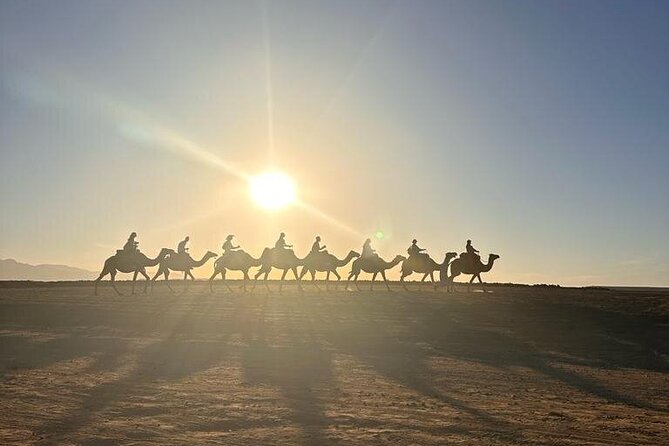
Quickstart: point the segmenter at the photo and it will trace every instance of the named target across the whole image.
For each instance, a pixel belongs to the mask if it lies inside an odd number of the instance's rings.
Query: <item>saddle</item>
[[[459,255],[460,259],[468,265],[475,266],[473,265],[481,264],[480,256],[476,255],[477,254],[472,254],[465,252],[464,252]]]

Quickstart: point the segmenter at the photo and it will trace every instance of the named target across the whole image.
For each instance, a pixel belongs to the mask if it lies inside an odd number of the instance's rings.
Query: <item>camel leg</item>
[[[293,273],[299,290],[302,291],[303,291],[300,278],[298,277],[297,268],[298,267],[293,267],[292,270]],[[313,278],[313,274],[312,272],[312,276]]]
[[[263,274],[265,275],[263,279],[265,286],[269,293],[269,287],[267,284],[267,277],[270,271],[271,271],[271,266],[269,270],[264,270],[262,266],[254,276],[254,283],[251,290],[252,292],[255,288],[259,277]]]
[[[221,273],[223,281],[228,290],[232,293],[234,292],[226,280],[226,275],[227,271],[225,268]]]
[[[299,275],[300,281],[304,276],[305,274],[306,276],[307,271],[308,271],[306,266],[303,266],[303,268],[300,273],[300,277]]]
[[[146,294],[150,280],[150,278],[146,272],[146,271],[144,268],[140,270],[140,273],[145,277],[146,281],[145,281],[143,293]]]
[[[379,272],[374,272],[372,278],[371,282],[370,283],[370,291],[373,290],[373,285],[378,273]]]
[[[171,292],[174,292],[174,290],[171,286],[169,282],[169,276],[170,272],[169,269],[167,269],[163,271],[164,276],[164,281],[168,288]]]
[[[487,293],[488,292],[484,285],[484,283],[481,278],[480,274],[478,274],[475,276],[479,278],[478,279],[481,285],[483,292]]]
[[[247,281],[251,280],[250,279],[248,274],[248,270],[246,270],[242,272],[244,276],[243,279],[243,283],[242,288],[245,293],[247,290]]]
[[[381,275],[383,279],[388,291],[390,291],[390,289],[385,273],[385,271],[381,271]]]
[[[310,270],[311,278],[312,282],[316,288],[317,290],[322,291],[320,287],[318,285],[315,280],[316,278],[316,271],[314,270]]]
[[[327,271],[326,274],[326,291],[330,290],[329,289],[329,280],[331,272],[332,271]]]
[[[332,270],[332,272],[335,276],[337,278],[337,282],[339,282],[341,281],[341,277],[335,267],[335,269]],[[335,287],[335,291],[336,290],[339,288],[337,283]]]
[[[98,286],[100,282],[107,274],[111,274],[111,270],[110,272],[105,266],[102,271],[98,277],[94,282],[94,295],[98,296]]]
[[[156,280],[160,273],[160,267],[159,270],[151,279],[151,293],[153,293],[154,285]]]
[[[456,292],[455,286],[454,283],[454,279],[460,274],[458,273],[453,273],[449,278],[448,276],[447,285],[447,291],[450,292]]]
[[[215,267],[212,275],[209,280],[209,284],[210,292],[213,293],[213,281],[214,279],[219,273],[216,269]]]
[[[271,271],[271,269],[264,273],[263,281],[268,292],[270,292],[271,291],[269,286],[268,283],[268,276]]]
[[[477,276],[473,275],[472,276],[469,282],[468,281],[467,292],[470,292],[470,289],[471,285],[475,279],[476,277]]]
[[[431,273],[430,271],[430,276],[433,287],[436,292],[438,288],[438,284],[437,286],[434,276],[434,271],[432,271]]]
[[[116,271],[112,270],[110,274],[111,274],[110,280],[111,282],[112,287],[114,290],[119,296],[123,294],[117,289],[115,282]]]
[[[402,285],[405,290],[408,290],[404,280],[404,278],[411,274],[411,272],[406,271],[402,270],[401,273],[400,281]]]
[[[285,277],[287,274],[288,270],[286,268],[282,273],[280,281],[279,290],[280,294],[282,292],[282,288],[284,281]]]
[[[132,284],[132,289],[131,294],[134,295],[135,293],[135,287],[136,281],[139,271],[137,270],[135,270],[133,275]]]
[[[430,274],[431,273],[424,273],[424,274],[420,282],[419,286],[419,290],[422,290],[422,286],[424,282]],[[432,282],[434,282],[433,276],[432,278]]]

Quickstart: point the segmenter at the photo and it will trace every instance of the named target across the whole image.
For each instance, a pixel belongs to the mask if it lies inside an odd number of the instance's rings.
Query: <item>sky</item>
[[[439,262],[447,251],[462,252],[468,237],[483,255],[501,255],[486,281],[585,285],[669,286],[669,2],[648,0],[620,1],[238,1],[2,1],[0,12],[0,257],[35,263],[58,263],[95,270],[136,230],[141,249],[151,256],[189,235],[194,258],[219,249],[227,233],[255,257],[284,230],[299,256],[306,254],[316,233],[339,258],[371,236],[377,250],[386,260],[405,252],[414,237]],[[248,177],[268,170],[281,170],[294,179],[300,204],[271,213],[257,207],[248,194]]]

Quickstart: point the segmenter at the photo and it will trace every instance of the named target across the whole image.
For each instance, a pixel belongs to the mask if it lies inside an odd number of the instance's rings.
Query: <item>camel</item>
[[[372,290],[376,276],[380,273],[388,290],[390,290],[385,273],[384,271],[393,267],[406,259],[407,258],[401,255],[397,255],[393,260],[389,262],[385,261],[378,256],[368,257],[369,258],[361,257],[355,260],[352,265],[352,269],[347,279],[347,289],[349,281],[353,278],[357,289],[357,280],[361,270],[373,274],[371,283],[370,284],[370,290]]]
[[[360,257],[360,254],[352,250],[351,250],[345,258],[341,260],[337,259],[335,256],[327,252],[310,253],[304,260],[304,265],[299,278],[302,279],[307,272],[311,273],[312,281],[314,281],[316,272],[326,272],[326,290],[329,284],[329,279],[331,272],[335,275],[338,281],[342,279],[336,270],[338,267],[342,267],[349,263],[354,258]]]
[[[203,265],[210,259],[217,256],[215,252],[208,251],[199,261],[195,261],[186,253],[177,254],[173,253],[160,261],[158,270],[152,279],[152,285],[161,274],[164,275],[164,280],[166,284],[171,291],[174,291],[169,284],[168,278],[170,271],[184,271],[184,282],[190,277],[194,281],[195,279],[191,272],[191,269],[199,267]]]
[[[304,260],[297,257],[292,250],[285,249],[277,250],[277,248],[265,248],[260,258],[261,263],[261,267],[254,277],[256,282],[261,275],[264,274],[263,280],[268,291],[267,278],[273,267],[283,271],[280,282],[279,291],[281,291],[284,279],[290,269],[293,272],[299,289],[302,290],[297,271],[297,267],[304,264]],[[256,284],[255,281],[252,289],[255,289]]]
[[[454,284],[454,278],[461,274],[471,274],[472,276],[467,287],[467,292],[469,292],[471,284],[477,277],[484,292],[486,292],[480,274],[491,270],[495,261],[501,257],[495,254],[491,254],[489,255],[487,264],[483,264],[479,258],[475,260],[469,255],[463,252],[460,257],[453,260],[450,265],[451,271],[451,276],[448,277],[448,291],[455,291]]]
[[[219,274],[221,274],[222,279],[228,290],[232,291],[232,290],[225,280],[227,270],[231,270],[242,271],[244,275],[244,282],[242,287],[246,292],[246,284],[249,279],[248,271],[252,267],[256,267],[261,265],[261,258],[257,259],[253,258],[250,254],[240,250],[227,253],[217,259],[214,264],[214,270],[212,275],[209,280],[210,289],[213,293],[213,279]]]
[[[434,272],[443,269],[447,270],[450,260],[458,255],[456,252],[447,252],[445,255],[444,261],[440,264],[436,262],[426,254],[420,254],[417,256],[411,256],[402,262],[400,281],[406,290],[403,279],[414,272],[423,273],[423,276],[420,282],[420,286],[429,275],[433,284],[435,283],[434,276]]]
[[[144,254],[138,251],[132,252],[127,252],[119,249],[116,254],[105,261],[102,271],[99,276],[95,281],[94,295],[97,295],[98,285],[102,278],[108,274],[111,276],[111,285],[118,295],[123,295],[116,287],[115,280],[116,272],[129,273],[133,271],[132,294],[134,294],[137,276],[140,272],[146,278],[147,282],[145,283],[144,292],[147,292],[148,283],[150,279],[146,272],[145,268],[158,265],[164,258],[174,253],[173,249],[163,248],[157,256],[153,259],[149,258]]]

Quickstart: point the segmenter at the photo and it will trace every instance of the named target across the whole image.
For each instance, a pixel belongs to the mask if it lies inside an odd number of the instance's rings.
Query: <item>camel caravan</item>
[[[273,248],[265,248],[258,259],[233,244],[234,235],[228,235],[222,247],[223,252],[220,256],[216,253],[209,251],[198,260],[193,259],[188,252],[189,236],[177,244],[177,249],[163,248],[155,258],[149,258],[138,249],[137,234],[133,231],[123,247],[105,261],[102,271],[95,281],[95,295],[102,279],[109,274],[112,287],[117,294],[123,294],[116,288],[115,279],[117,272],[133,273],[132,290],[133,295],[137,278],[140,273],[146,280],[143,290],[146,294],[149,284],[152,288],[161,275],[166,286],[173,291],[169,283],[170,271],[181,272],[188,287],[188,278],[195,281],[192,270],[204,265],[215,257],[213,273],[208,281],[210,289],[213,293],[214,280],[220,275],[221,281],[229,291],[233,291],[226,279],[227,271],[241,271],[243,275],[242,289],[247,292],[247,285],[251,280],[249,274],[250,268],[258,268],[253,278],[251,292],[260,278],[268,291],[268,277],[273,268],[282,271],[279,287],[281,292],[287,273],[291,271],[298,287],[302,291],[301,280],[309,272],[313,284],[320,289],[315,281],[317,273],[325,273],[325,287],[329,289],[331,274],[340,282],[341,277],[337,269],[352,263],[346,282],[347,290],[351,281],[359,289],[357,282],[361,272],[371,274],[370,291],[379,273],[389,291],[390,289],[385,272],[401,263],[400,283],[406,289],[405,278],[414,273],[423,274],[419,287],[429,276],[436,290],[435,271],[440,273],[439,285],[445,288],[447,292],[455,291],[454,279],[461,274],[472,275],[466,287],[468,292],[472,282],[477,278],[483,288],[482,274],[490,271],[499,256],[491,253],[486,264],[482,262],[478,252],[468,239],[464,253],[447,252],[442,263],[438,263],[420,248],[415,239],[407,250],[408,257],[399,254],[390,261],[383,260],[371,246],[371,239],[365,240],[361,253],[351,250],[342,260],[328,252],[325,245],[321,246],[321,237],[317,236],[309,253],[303,258],[297,257],[292,248],[285,240],[285,234],[281,233]],[[156,273],[151,279],[146,271],[146,267],[159,266]]]

